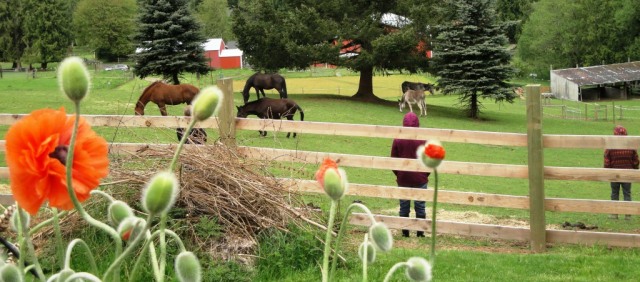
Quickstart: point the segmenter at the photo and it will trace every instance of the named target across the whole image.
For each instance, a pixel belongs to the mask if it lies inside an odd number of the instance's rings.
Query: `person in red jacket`
[[[607,149],[604,153],[604,168],[629,169],[638,169],[640,164],[637,151],[630,149]],[[619,201],[619,193],[621,187],[623,193],[624,201],[631,201],[631,183],[623,182],[611,182],[611,200]],[[627,131],[623,126],[617,125],[614,129],[614,135],[627,135]],[[609,218],[617,219],[619,215],[613,214]],[[625,215],[625,219],[627,220],[631,219],[631,215]]]
[[[425,172],[407,171],[393,170],[398,186],[427,189],[429,172]],[[401,158],[416,159],[416,152],[418,147],[425,144],[425,140],[394,139],[391,150],[391,157],[396,158]],[[419,127],[419,120],[417,115],[412,112],[408,112],[403,119],[403,127]],[[426,219],[425,201],[414,201],[414,209],[416,214],[416,218]],[[404,217],[409,217],[411,205],[411,200],[400,200],[400,205],[399,216]],[[409,237],[409,230],[402,230],[403,237]],[[424,231],[417,231],[417,237],[424,237]]]

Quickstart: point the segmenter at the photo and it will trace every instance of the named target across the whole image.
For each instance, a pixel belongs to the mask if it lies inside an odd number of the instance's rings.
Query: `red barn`
[[[214,38],[206,41],[203,45],[205,53],[205,57],[209,58],[209,67],[216,69],[226,69],[243,68],[243,51],[239,49],[228,49],[224,41],[220,38]]]

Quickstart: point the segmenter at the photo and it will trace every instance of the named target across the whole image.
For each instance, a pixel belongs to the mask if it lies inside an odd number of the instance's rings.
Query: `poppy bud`
[[[19,269],[13,264],[6,263],[1,267],[0,268],[0,281],[12,281],[19,282],[24,281],[23,277]]]
[[[133,210],[129,206],[129,205],[122,201],[116,200],[111,203],[108,209],[108,217],[114,226],[118,226],[122,220],[126,218],[134,215]]]
[[[330,168],[325,171],[323,179],[325,193],[332,199],[336,201],[342,198],[346,192],[348,185],[346,178],[346,174],[344,170],[339,168],[338,169]]]
[[[441,163],[445,156],[445,151],[440,142],[436,140],[427,142],[424,146],[418,147],[417,152],[417,157],[425,166],[430,168],[434,168],[438,167]]]
[[[393,239],[390,231],[385,224],[380,222],[375,222],[370,228],[369,232],[375,246],[380,250],[385,252],[391,250],[393,243]]]
[[[431,266],[427,260],[421,257],[412,257],[407,260],[406,276],[412,281],[417,281],[421,282],[432,281],[432,271]]]
[[[89,73],[81,58],[77,57],[68,57],[59,65],[58,76],[59,84],[63,92],[74,102],[78,102],[84,98],[88,92],[90,83]]]
[[[175,269],[177,276],[178,280],[182,282],[201,282],[201,267],[198,258],[191,252],[185,252],[180,253],[175,260]]]
[[[139,235],[147,222],[143,219],[131,216],[133,217],[127,217],[119,224],[117,232],[124,241],[128,241],[133,238],[134,239]]]
[[[24,213],[20,211],[16,212],[14,212],[11,216],[11,229],[17,233],[20,227],[20,226],[18,222],[18,217],[21,213],[24,215],[21,219],[23,224],[23,226],[29,226],[30,224],[30,216],[28,213]]]
[[[201,90],[195,98],[193,105],[192,114],[194,118],[198,121],[203,121],[207,119],[218,112],[221,106],[223,98],[223,94],[221,90],[216,86],[211,86]]]
[[[59,282],[63,282],[67,280],[67,278],[76,273],[72,269],[66,268],[62,270],[57,274],[57,279],[54,281]]]
[[[360,244],[358,251],[358,256],[359,254],[360,259],[364,261],[364,253],[366,247],[367,255],[367,262],[368,264],[372,264],[375,260],[376,255],[376,251],[375,247],[371,243],[367,241]]]
[[[178,181],[173,173],[166,171],[157,174],[152,178],[143,192],[142,200],[144,209],[151,214],[160,214],[169,210],[174,204],[179,191],[179,185]]]

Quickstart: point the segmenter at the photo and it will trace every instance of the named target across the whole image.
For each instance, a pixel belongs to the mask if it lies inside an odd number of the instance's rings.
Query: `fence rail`
[[[235,146],[235,130],[260,130],[378,138],[424,139],[438,139],[444,142],[452,142],[489,145],[525,147],[537,142],[541,145],[540,150],[529,150],[530,155],[542,154],[542,148],[568,148],[619,149],[640,147],[640,137],[630,136],[542,135],[539,130],[540,124],[530,117],[527,134],[405,127],[300,121],[244,119],[234,118],[232,102],[224,105],[219,117],[206,121],[198,126],[219,129],[221,142]],[[533,185],[530,180],[528,196],[519,196],[443,190],[438,199],[444,203],[522,209],[530,209],[531,229],[501,226],[438,221],[439,231],[443,233],[517,240],[530,240],[535,251],[546,242],[584,243],[589,244],[600,243],[615,246],[625,246],[640,247],[640,234],[607,233],[601,232],[544,230],[544,211],[634,214],[640,214],[640,202],[617,202],[597,200],[544,198],[544,193],[536,194],[541,199],[535,199],[531,191]],[[564,180],[640,182],[640,170],[616,170],[610,169],[542,166],[539,173],[531,174],[530,165],[537,160],[530,157],[528,166],[522,165],[445,161],[439,169],[440,173],[449,174],[538,179],[540,188],[544,187],[542,180]],[[304,163],[319,163],[325,157],[339,159],[342,166],[389,170],[395,169],[418,171],[429,171],[414,160],[349,154],[237,146],[238,152],[249,158]],[[94,126],[167,128],[186,127],[189,121],[187,117],[115,116],[87,115],[86,119]],[[432,200],[432,190],[423,190],[354,183],[348,193],[352,195],[396,199]],[[110,153],[115,154],[142,152],[147,148],[172,150],[177,144],[110,143]],[[430,230],[429,220],[420,220],[378,215],[377,217],[393,228]],[[293,192],[324,193],[313,181],[298,179],[281,179]],[[527,109],[540,109],[539,89],[529,86],[526,90],[528,95],[537,95],[538,99],[527,100]],[[0,114],[0,125],[10,125],[25,115]],[[232,84],[221,80],[219,84],[228,98],[232,96]],[[357,224],[367,224],[356,214],[351,221]],[[7,168],[0,168],[0,177],[6,178],[9,174]],[[0,141],[0,152],[5,150],[4,141]],[[199,148],[189,144],[184,150]]]

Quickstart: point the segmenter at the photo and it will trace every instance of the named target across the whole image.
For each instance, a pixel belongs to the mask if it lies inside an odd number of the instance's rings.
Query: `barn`
[[[235,48],[228,48],[231,46],[227,46],[222,38],[215,38],[213,39],[208,39],[203,45],[205,53],[205,57],[209,58],[209,67],[216,69],[228,69],[243,68],[243,51],[239,49]]]
[[[630,99],[633,89],[640,86],[640,61],[605,65],[553,70],[550,71],[550,83],[552,95],[556,98],[577,101],[583,101],[607,99]]]

